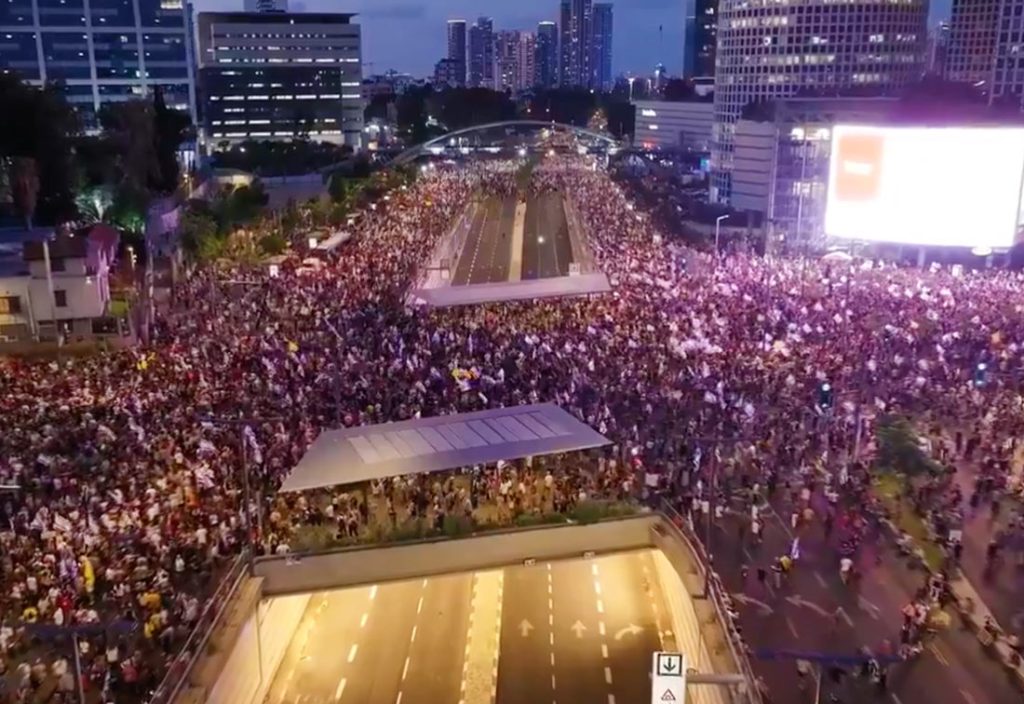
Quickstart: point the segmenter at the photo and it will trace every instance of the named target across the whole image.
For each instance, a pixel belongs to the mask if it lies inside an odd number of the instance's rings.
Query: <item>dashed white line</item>
[[[410,662],[410,658],[411,657],[407,656],[404,663],[401,680],[402,678],[403,682],[406,678]]]
[[[602,656],[605,660],[609,658],[608,648],[606,644],[602,643],[601,648],[602,652]]]
[[[335,701],[340,701],[341,698],[346,686],[347,682],[347,678],[342,678],[339,683],[336,689],[335,694]]]
[[[397,695],[395,704],[401,704],[402,697],[402,693],[400,690]]]
[[[365,627],[368,620],[368,611],[361,616],[360,623],[360,628],[364,628]]]
[[[606,666],[604,669],[605,679],[607,684],[612,684],[612,675],[610,667]]]
[[[551,676],[551,686],[553,690],[557,688],[556,685],[556,677],[553,673]]]
[[[549,609],[553,609],[553,599],[549,598],[548,603],[548,605]]]
[[[608,704],[615,704],[615,698],[614,694],[609,693],[608,696]]]
[[[598,566],[596,562],[592,564],[592,574],[595,576],[599,575],[598,574]]]
[[[597,599],[597,609],[598,613],[604,613],[604,607],[603,602],[601,599]]]
[[[412,630],[410,642],[415,642],[417,631],[417,627],[415,624]]]
[[[601,595],[602,591],[601,590],[601,586],[599,581],[595,580],[594,584],[595,592],[596,594]]]
[[[555,663],[555,656],[553,652],[551,653],[550,654],[550,662],[552,666],[553,667]]]
[[[552,647],[554,644],[554,634],[552,633],[550,634],[549,635],[549,643]]]
[[[600,621],[599,624],[599,632],[601,636],[607,635],[606,634],[606,630],[604,621]]]
[[[374,600],[376,596],[378,591],[378,586],[374,584],[371,588],[369,596],[370,600]]]
[[[425,589],[428,583],[428,579],[424,578],[422,581],[422,587]]]
[[[350,649],[347,660],[348,663],[352,663],[355,659],[358,651],[358,644],[353,644]]]
[[[549,612],[549,626],[553,626],[553,614],[550,614]]]
[[[417,614],[421,613],[424,601],[422,595],[419,599],[417,607]]]

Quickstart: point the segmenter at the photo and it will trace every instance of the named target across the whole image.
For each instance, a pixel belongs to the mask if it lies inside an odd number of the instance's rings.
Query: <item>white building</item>
[[[39,339],[54,339],[54,319],[67,340],[117,332],[107,317],[110,300],[109,274],[115,247],[103,243],[98,237],[79,236],[58,238],[49,242],[49,257],[53,291],[51,297],[43,241],[24,242],[21,260],[0,262],[0,343]]]
[[[805,0],[795,3],[766,0],[721,0],[719,6],[715,90],[715,121],[712,151],[712,200],[729,203],[732,192],[736,124],[749,104],[803,94],[840,95],[851,92],[876,95],[898,92],[905,85],[919,80],[923,74],[928,8],[928,0],[902,0],[884,3],[877,0]]]
[[[791,98],[766,104],[735,124],[731,206],[737,211],[753,211],[763,215],[775,244],[791,248],[797,243],[821,241],[824,231],[824,219],[831,148],[832,127],[836,124],[884,124],[898,102],[893,98]]]
[[[665,101],[634,101],[635,119],[634,145],[644,149],[679,149],[698,152],[709,152],[714,116],[713,103],[708,101],[669,102]]]

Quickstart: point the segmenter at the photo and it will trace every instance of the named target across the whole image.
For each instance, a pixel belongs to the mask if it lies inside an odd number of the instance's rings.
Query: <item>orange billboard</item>
[[[855,133],[839,134],[835,152],[839,162],[836,174],[835,194],[841,201],[873,201],[880,194],[882,179],[882,172],[885,138],[881,133]]]

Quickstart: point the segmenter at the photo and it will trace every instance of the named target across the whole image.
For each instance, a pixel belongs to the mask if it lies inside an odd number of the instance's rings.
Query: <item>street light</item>
[[[716,218],[715,223],[715,252],[717,257],[719,253],[720,233],[720,228],[721,222],[725,220],[730,217],[729,213]]]

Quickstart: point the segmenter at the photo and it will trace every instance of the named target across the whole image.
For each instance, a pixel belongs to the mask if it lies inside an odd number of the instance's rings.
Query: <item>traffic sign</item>
[[[652,654],[652,687],[651,700],[652,704],[664,704],[668,702],[677,702],[682,704],[685,700],[687,665],[685,655],[681,653],[659,651]]]

